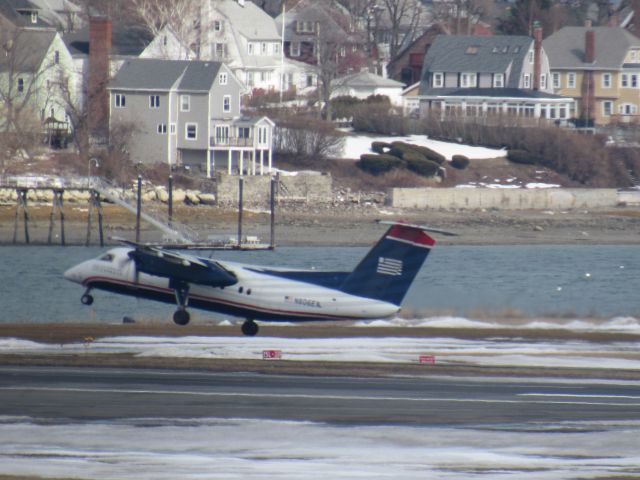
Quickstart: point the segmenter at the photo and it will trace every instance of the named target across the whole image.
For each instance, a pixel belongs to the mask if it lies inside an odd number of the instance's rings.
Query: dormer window
[[[219,76],[219,84],[222,85],[226,85],[228,80],[228,78],[227,73],[220,73]]]
[[[476,87],[477,83],[477,77],[476,73],[461,73],[460,76],[460,87],[465,88],[471,88]]]
[[[494,74],[493,81],[493,87],[496,88],[503,88],[504,86],[504,74],[500,73],[496,73],[498,74]]]
[[[433,88],[442,88],[444,83],[444,76],[442,72],[437,72],[433,74]]]

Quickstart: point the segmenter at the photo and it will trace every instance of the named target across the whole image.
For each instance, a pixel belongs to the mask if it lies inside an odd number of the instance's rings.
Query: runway
[[[117,420],[129,418],[235,418],[306,421],[360,425],[407,425],[438,426],[495,425],[507,423],[587,421],[630,421],[640,419],[640,383],[584,380],[504,379],[421,377],[417,378],[351,378],[262,375],[243,373],[212,373],[162,370],[87,368],[0,367],[0,415],[53,419],[96,420]]]

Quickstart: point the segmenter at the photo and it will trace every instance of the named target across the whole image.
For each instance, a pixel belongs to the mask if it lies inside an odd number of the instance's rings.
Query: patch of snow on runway
[[[264,350],[279,350],[284,361],[369,362],[403,364],[417,364],[421,355],[433,355],[438,365],[472,365],[565,368],[603,368],[640,370],[640,356],[635,338],[624,341],[592,342],[584,340],[521,339],[502,336],[500,329],[508,328],[514,331],[530,329],[543,330],[563,329],[585,332],[606,332],[639,333],[638,319],[622,317],[606,320],[575,320],[567,321],[535,320],[521,324],[495,320],[483,321],[452,317],[437,317],[428,319],[410,320],[404,319],[387,322],[374,322],[362,323],[362,336],[350,338],[287,338],[263,336],[251,337],[156,337],[128,336],[100,338],[90,343],[42,344],[15,339],[0,339],[0,352],[21,354],[130,354],[142,357],[225,359],[262,359]],[[425,336],[367,337],[367,328],[375,329],[379,325],[400,325],[458,329],[484,329],[486,338],[463,339],[444,336]],[[496,329],[495,337],[491,335],[491,329]]]
[[[628,479],[640,474],[640,422],[572,422],[553,424],[506,425],[499,428],[463,428],[380,426],[338,426],[301,422],[231,419],[135,419],[112,422],[73,422],[61,424],[3,416],[0,420],[0,474],[5,475],[63,478],[160,480],[213,478],[220,479],[376,479],[399,478],[404,480],[421,479],[531,479],[546,480],[621,476]]]

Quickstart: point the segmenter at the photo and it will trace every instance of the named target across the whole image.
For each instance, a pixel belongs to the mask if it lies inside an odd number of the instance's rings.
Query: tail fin
[[[435,242],[423,229],[417,226],[397,223],[391,226],[385,234],[341,285],[340,290],[350,294],[384,301],[400,305],[405,295]]]

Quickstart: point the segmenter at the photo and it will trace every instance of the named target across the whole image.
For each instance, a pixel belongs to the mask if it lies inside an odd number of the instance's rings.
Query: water
[[[479,315],[503,315],[517,312],[529,316],[640,316],[640,246],[481,246],[447,247],[440,246],[433,250],[404,301],[405,314],[423,316],[450,314],[473,317]],[[145,320],[153,319],[170,321],[174,309],[169,305],[115,295],[104,292],[95,292],[96,301],[90,308],[80,304],[82,287],[64,280],[61,275],[66,268],[106,250],[95,247],[21,247],[0,246],[0,322],[71,322],[92,321],[118,322],[126,315]],[[281,247],[273,251],[241,252],[225,251],[213,253],[216,258],[259,264],[335,270],[351,270],[369,249],[360,247]],[[213,313],[193,311],[194,320],[221,319]]]

